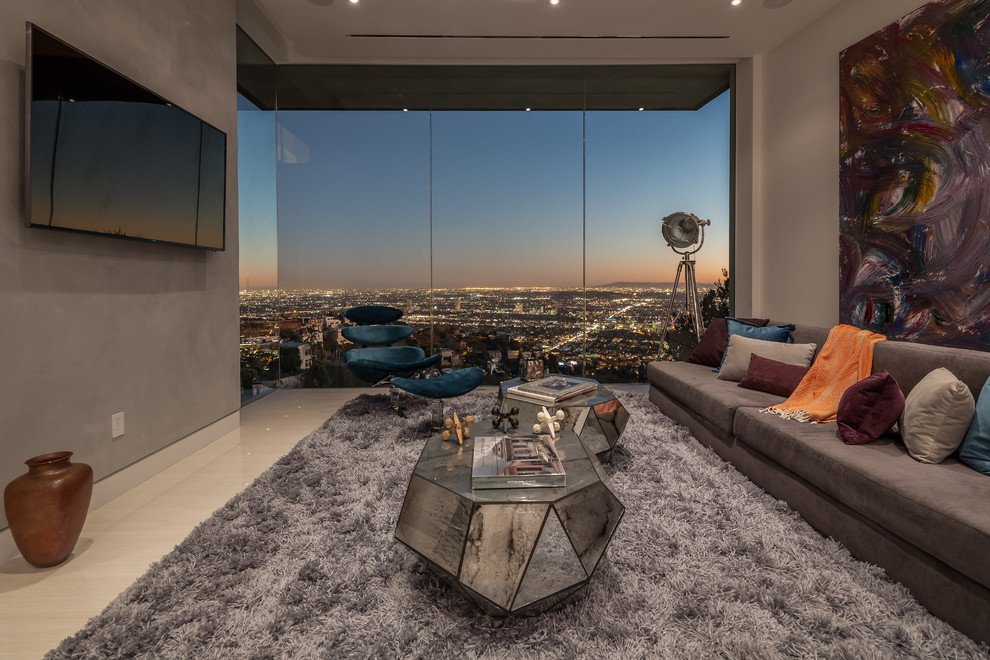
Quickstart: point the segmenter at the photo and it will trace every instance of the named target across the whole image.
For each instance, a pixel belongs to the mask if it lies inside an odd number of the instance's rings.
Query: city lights
[[[249,360],[261,371],[275,367],[279,339],[314,343],[314,356],[329,363],[342,362],[342,352],[354,347],[338,334],[344,309],[371,301],[404,309],[402,322],[415,328],[412,340],[428,350],[445,352],[444,367],[480,366],[502,380],[516,375],[514,362],[522,352],[536,352],[557,363],[552,369],[595,377],[604,382],[642,382],[645,378],[646,356],[656,356],[659,338],[658,315],[664,311],[671,293],[668,285],[639,285],[587,288],[587,317],[585,321],[585,290],[581,288],[473,288],[435,289],[432,296],[434,346],[430,347],[431,298],[429,289],[325,290],[258,290],[241,292],[242,360]]]

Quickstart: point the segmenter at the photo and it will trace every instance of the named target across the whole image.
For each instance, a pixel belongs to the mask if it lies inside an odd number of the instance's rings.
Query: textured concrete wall
[[[23,460],[52,450],[72,450],[79,461],[91,464],[98,480],[236,411],[239,407],[237,277],[235,0],[6,0],[0,3],[0,310],[0,486],[24,471]],[[220,253],[24,227],[23,194],[25,24],[28,20],[223,130],[227,135],[226,251]],[[127,431],[122,438],[111,439],[111,414],[124,411]]]
[[[760,109],[757,147],[760,171],[755,178],[758,213],[754,219],[754,252],[760,256],[754,260],[753,285],[754,312],[757,316],[793,320],[807,324],[826,325],[838,323],[839,273],[838,241],[839,227],[839,54],[844,49],[926,3],[921,0],[849,0],[763,57],[762,88],[757,104]]]

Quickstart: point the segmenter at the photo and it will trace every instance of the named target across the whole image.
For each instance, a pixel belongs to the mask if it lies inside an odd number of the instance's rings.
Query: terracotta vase
[[[36,456],[24,462],[29,468],[28,472],[12,480],[4,489],[4,508],[12,536],[19,551],[26,561],[39,568],[54,566],[68,558],[75,546],[86,518],[93,488],[93,470],[89,465],[69,462],[73,452],[63,451]]]

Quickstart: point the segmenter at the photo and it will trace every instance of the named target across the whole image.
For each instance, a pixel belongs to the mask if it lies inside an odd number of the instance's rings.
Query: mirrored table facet
[[[474,437],[461,446],[435,436],[427,441],[411,477],[395,531],[396,538],[421,555],[436,572],[484,611],[496,615],[539,613],[559,604],[588,584],[624,512],[594,455],[572,431],[562,431],[555,445],[566,473],[566,486],[472,490],[471,482]]]
[[[507,394],[507,388],[521,384],[521,380],[517,378],[501,382],[499,392],[499,412],[506,413],[514,407],[519,409],[520,430],[528,430],[536,420],[536,415],[546,405],[550,413],[562,408],[567,414],[561,424],[562,429],[574,431],[585,445],[604,463],[611,461],[611,453],[618,441],[629,419],[629,414],[616,396],[603,385],[592,379],[581,379],[597,383],[597,389],[585,394],[561,400],[554,404],[542,404],[515,398]]]

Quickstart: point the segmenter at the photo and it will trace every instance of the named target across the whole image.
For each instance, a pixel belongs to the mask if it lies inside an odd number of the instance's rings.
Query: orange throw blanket
[[[779,405],[769,407],[767,411],[789,419],[805,422],[835,422],[838,403],[843,393],[853,384],[869,376],[871,372],[874,344],[885,339],[883,335],[845,325],[839,325],[832,328],[823,347],[811,368],[788,399]]]

